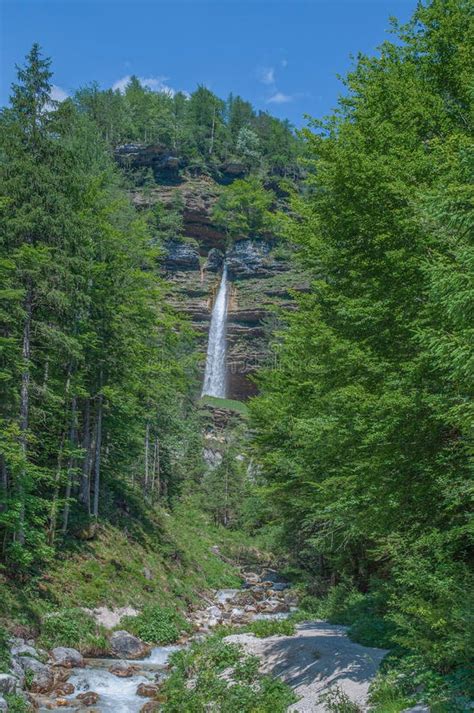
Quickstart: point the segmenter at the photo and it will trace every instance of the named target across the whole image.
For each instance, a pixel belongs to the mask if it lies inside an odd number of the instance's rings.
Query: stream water
[[[70,703],[70,707],[60,707],[66,713],[77,713],[76,695],[90,691],[99,695],[99,701],[92,709],[101,713],[138,713],[149,699],[139,696],[136,691],[140,684],[157,684],[166,676],[168,660],[172,653],[180,649],[182,645],[153,647],[149,656],[142,660],[127,660],[126,663],[136,667],[136,671],[131,677],[119,677],[109,671],[110,667],[117,663],[117,659],[96,658],[86,660],[86,668],[75,668],[68,680],[74,687],[74,693],[65,697]],[[244,611],[235,607],[241,607],[238,601],[239,594],[244,594],[248,590],[242,589],[223,589],[214,593],[215,605],[206,608],[211,611],[219,607],[235,612]],[[250,620],[259,619],[283,619],[290,615],[288,611],[271,613],[256,612],[254,607],[253,613],[249,615]],[[259,603],[263,604],[282,593],[274,590],[272,595]],[[40,713],[45,713],[49,709],[40,707]],[[278,584],[266,583],[277,588]]]
[[[219,288],[212,312],[210,325],[206,364],[202,395],[208,395],[216,397],[225,398],[226,394],[226,324],[228,293],[227,276],[227,268],[225,264]]]
[[[160,679],[160,673],[164,673],[170,655],[182,647],[175,645],[157,647],[153,648],[149,656],[141,661],[132,660],[126,661],[131,665],[135,666],[139,669],[137,673],[128,678],[119,678],[108,670],[111,665],[117,663],[117,659],[88,659],[86,669],[75,669],[69,680],[75,687],[74,693],[66,697],[72,702],[78,694],[88,691],[92,691],[99,694],[99,702],[95,708],[103,713],[137,713],[148,700],[137,695],[137,688],[142,683],[155,683],[157,675]],[[68,711],[67,707],[62,709]]]

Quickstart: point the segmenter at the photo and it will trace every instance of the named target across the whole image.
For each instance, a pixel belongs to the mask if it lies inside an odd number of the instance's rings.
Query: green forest
[[[0,671],[10,672],[9,635],[37,640],[43,649],[69,645],[93,656],[108,652],[107,634],[81,613],[79,607],[134,606],[143,612],[128,626],[149,644],[178,641],[186,614],[206,591],[239,584],[235,561],[251,569],[268,556],[299,594],[299,608],[279,634],[291,634],[298,623],[314,618],[345,625],[353,642],[389,650],[369,690],[370,711],[396,713],[420,702],[436,713],[470,711],[474,697],[473,451],[474,421],[474,17],[469,0],[429,0],[404,25],[392,20],[392,36],[373,56],[359,55],[344,80],[337,108],[323,119],[309,118],[301,131],[234,94],[223,100],[203,85],[190,94],[151,91],[133,75],[123,92],[88,84],[60,104],[51,97],[54,63],[37,43],[18,67],[9,102],[0,113]],[[276,310],[264,329],[271,357],[253,376],[258,392],[246,402],[201,399],[203,344],[189,318],[173,301],[174,287],[164,267],[170,240],[198,251],[198,241],[186,235],[186,208],[178,190],[169,201],[145,202],[166,181],[177,186],[198,180],[211,186],[218,196],[211,214],[212,229],[224,232],[226,255],[244,238],[267,244],[309,280],[304,290],[288,289],[295,306]],[[263,678],[260,698],[251,693],[257,673],[247,661],[239,697],[210,673],[236,664],[217,635],[181,657],[154,711],[284,712],[293,701],[286,685]],[[172,173],[116,159],[124,148],[158,146]],[[210,470],[202,453],[220,408],[228,417],[218,465]],[[12,712],[32,711],[30,697],[0,687]],[[342,693],[326,703],[328,712],[355,713],[362,710]],[[191,670],[202,671],[203,691],[190,693],[185,680]],[[212,547],[224,554],[212,560]]]

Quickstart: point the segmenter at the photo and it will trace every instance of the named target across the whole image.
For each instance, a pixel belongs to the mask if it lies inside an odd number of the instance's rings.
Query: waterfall
[[[217,296],[212,311],[207,352],[206,365],[202,395],[210,395],[216,397],[225,398],[226,394],[226,324],[227,302],[227,268],[225,263]]]

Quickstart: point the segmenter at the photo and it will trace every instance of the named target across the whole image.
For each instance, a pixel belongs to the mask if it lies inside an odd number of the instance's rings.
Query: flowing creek
[[[63,702],[55,704],[54,698],[49,700],[47,705],[39,708],[40,713],[53,709],[76,713],[88,710],[103,713],[138,713],[146,704],[149,699],[136,693],[140,686],[159,684],[167,675],[169,658],[173,652],[188,644],[170,646],[160,646],[153,648],[149,656],[141,660],[124,660],[108,658],[86,659],[86,668],[74,668],[67,682],[74,686],[74,692],[64,697]],[[260,575],[253,573],[243,573],[244,583],[242,589],[225,589],[215,592],[212,600],[206,600],[207,607],[190,613],[189,618],[197,631],[189,640],[202,638],[211,633],[214,627],[221,623],[234,624],[245,624],[257,619],[280,619],[288,617],[291,611],[295,609],[296,601],[287,584],[280,581],[276,571],[264,569]],[[98,694],[98,700],[89,707],[84,707],[76,697],[87,692]],[[125,677],[119,676],[109,670],[118,664],[134,667],[133,674]]]

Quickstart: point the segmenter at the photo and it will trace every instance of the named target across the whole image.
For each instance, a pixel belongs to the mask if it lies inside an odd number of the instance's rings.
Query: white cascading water
[[[202,391],[202,395],[208,395],[216,397],[225,398],[226,394],[226,326],[228,291],[227,286],[227,267],[224,265],[220,286],[212,311],[209,335],[204,382]]]

